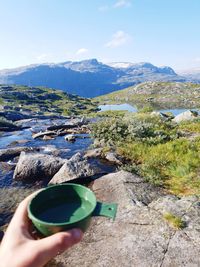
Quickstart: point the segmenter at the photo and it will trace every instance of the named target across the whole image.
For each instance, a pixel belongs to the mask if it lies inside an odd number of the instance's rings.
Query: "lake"
[[[116,110],[121,111],[123,110],[131,112],[136,112],[138,111],[136,106],[133,106],[127,103],[123,103],[125,104],[113,104],[101,105],[99,106],[100,112],[103,111],[112,111]],[[163,113],[170,112],[175,116],[188,110],[190,109],[183,109],[179,108],[181,109],[169,109],[155,110]],[[191,109],[196,111],[198,110],[196,109]]]

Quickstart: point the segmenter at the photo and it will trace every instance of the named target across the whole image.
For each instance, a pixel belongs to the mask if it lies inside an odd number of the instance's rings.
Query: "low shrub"
[[[126,142],[135,141],[139,141],[150,144],[155,144],[164,143],[170,140],[177,139],[180,135],[179,131],[177,131],[177,126],[169,121],[167,121],[157,116],[152,116],[148,114],[142,114],[132,115],[126,115],[123,119],[119,118],[108,118],[97,123],[93,127],[93,134],[94,138],[108,142],[114,144],[121,141],[128,141]]]

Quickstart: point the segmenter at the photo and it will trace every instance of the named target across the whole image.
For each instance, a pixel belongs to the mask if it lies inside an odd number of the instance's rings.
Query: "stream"
[[[38,148],[37,152],[60,157],[64,159],[68,159],[78,152],[83,152],[89,149],[93,142],[93,141],[89,134],[77,134],[76,142],[69,142],[64,139],[64,136],[58,136],[54,139],[49,140],[45,140],[38,138],[33,140],[32,134],[45,131],[48,126],[65,124],[66,120],[37,120],[28,120],[23,122],[22,126],[27,128],[19,131],[11,132],[0,132],[0,149],[4,149],[20,147],[25,147]],[[14,181],[13,176],[14,170],[18,160],[18,156],[12,160],[4,162],[0,162],[0,230],[5,229],[4,228],[9,221],[18,203],[24,199],[28,195],[32,192],[47,185],[48,184],[41,181],[30,183],[23,183],[19,181]],[[115,166],[106,161],[97,158],[93,158],[88,161],[93,166],[99,168],[103,174],[115,171]]]

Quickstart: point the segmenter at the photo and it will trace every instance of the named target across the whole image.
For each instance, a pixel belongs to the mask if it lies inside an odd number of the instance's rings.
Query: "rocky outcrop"
[[[185,121],[192,120],[198,117],[198,113],[190,110],[184,112],[182,113],[181,113],[175,117],[172,121],[176,122],[177,123],[181,123],[179,122]]]
[[[19,160],[15,169],[13,178],[16,180],[28,181],[47,180],[51,179],[58,171],[62,166],[64,164],[64,160],[58,157],[37,153],[33,154],[34,153],[29,153],[21,152]]]
[[[95,168],[85,159],[83,157],[80,153],[76,153],[71,159],[65,161],[64,165],[60,168],[60,169],[54,176],[49,183],[50,184],[56,184],[65,182],[73,180],[79,178],[90,177],[100,172],[97,168]]]
[[[92,189],[95,193],[99,201],[118,203],[118,210],[115,222],[105,217],[93,217],[91,226],[85,234],[82,242],[72,249],[57,257],[53,264],[52,262],[47,266],[69,266],[73,267],[86,266],[93,266],[97,267],[108,266],[126,266],[124,267],[136,266],[147,267],[152,266],[172,267],[193,266],[197,267],[200,266],[200,254],[199,241],[200,235],[199,230],[199,203],[197,198],[186,197],[181,199],[176,198],[173,202],[173,196],[167,196],[161,191],[146,183],[139,177],[124,171],[115,173],[104,176],[94,182]],[[162,210],[162,202],[167,210],[167,204],[175,202],[176,210],[181,209],[180,215],[189,222],[184,230],[176,230],[169,225],[163,217]]]

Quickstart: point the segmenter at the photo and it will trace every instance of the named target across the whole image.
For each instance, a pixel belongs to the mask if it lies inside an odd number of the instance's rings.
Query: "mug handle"
[[[107,203],[97,202],[95,209],[92,214],[92,216],[103,216],[111,218],[112,218],[114,221],[116,216],[117,210],[117,206],[119,206],[115,203]]]

